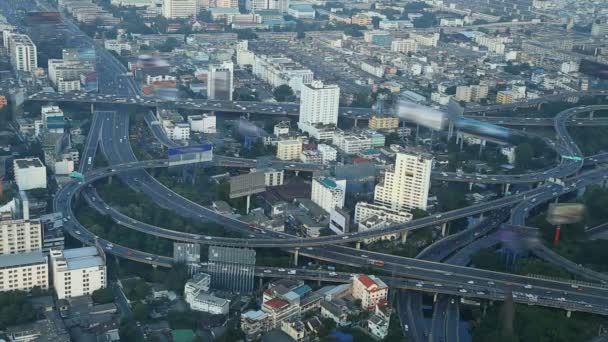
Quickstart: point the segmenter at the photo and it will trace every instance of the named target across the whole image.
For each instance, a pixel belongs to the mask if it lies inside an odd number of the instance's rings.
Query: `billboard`
[[[585,209],[585,205],[578,203],[570,203],[558,204],[554,203],[550,205],[547,214],[547,221],[554,225],[570,224],[578,222],[582,220],[584,215]]]
[[[230,191],[229,198],[233,199],[250,195],[266,191],[265,178],[265,174],[262,172],[254,172],[252,173],[236,176],[230,178]]]
[[[188,164],[211,161],[213,158],[213,145],[209,143],[206,144],[196,145],[172,148],[168,149],[169,166],[183,165]]]
[[[499,126],[480,121],[467,118],[459,118],[455,123],[456,128],[462,132],[481,137],[486,138],[493,139],[499,141],[504,141],[508,140],[511,135],[511,131],[509,129]]]

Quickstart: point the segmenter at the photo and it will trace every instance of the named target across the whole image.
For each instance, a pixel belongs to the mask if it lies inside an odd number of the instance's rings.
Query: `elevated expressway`
[[[334,262],[349,264],[355,266],[367,265],[370,256],[364,255],[355,256],[360,250],[338,246],[327,247],[321,250],[309,246],[349,242],[377,235],[383,235],[393,231],[404,231],[415,227],[419,227],[446,222],[460,215],[451,212],[427,218],[430,222],[411,221],[408,226],[394,226],[389,229],[373,232],[374,234],[366,236],[367,232],[350,234],[343,237],[326,237],[314,239],[304,239],[289,237],[279,237],[274,240],[280,241],[275,247],[284,247],[293,243],[300,248],[301,254]],[[500,277],[506,277],[510,280],[498,279],[494,273],[490,276],[485,271],[466,268],[459,269],[455,272],[449,270],[456,270],[453,266],[441,264],[428,264],[428,262],[413,259],[401,258],[395,263],[396,257],[382,254],[375,254],[371,257],[385,260],[387,264],[384,269],[420,279],[435,280],[463,283],[471,280],[459,279],[459,277],[471,278],[471,271],[476,279],[483,279],[490,283],[496,281],[500,283],[521,286],[526,285],[521,281],[526,281],[530,283],[543,282],[540,287],[564,286],[567,294],[568,285],[544,280],[522,277],[500,274]],[[67,231],[84,242],[89,244],[94,242],[95,237],[86,233],[86,229],[73,221],[70,202],[75,193],[88,183],[114,174],[138,169],[144,167],[167,167],[166,161],[145,161],[128,163],[101,170],[94,170],[87,174],[86,181],[81,183],[73,182],[60,190],[56,197],[56,209],[61,209],[68,221],[66,225]],[[465,208],[469,212],[460,217],[470,216],[476,213],[505,206],[512,205],[524,196],[534,196],[547,191],[562,190],[560,185],[549,183],[523,194],[519,194],[495,201],[487,208],[485,203],[475,209]],[[108,252],[157,265],[168,266],[172,261],[168,258],[137,253],[127,249],[123,250],[120,246],[115,246]],[[590,182],[598,182],[607,170],[601,169],[586,173],[578,177]],[[558,307],[564,307],[567,302],[584,311],[598,310],[595,306],[587,302],[578,304],[560,300]],[[241,240],[241,246],[250,246],[255,239],[245,239],[247,243]],[[196,242],[203,243],[207,241],[216,244],[218,238],[203,239]],[[257,236],[262,236],[259,231],[251,231]],[[232,226],[236,223],[228,221],[226,226]],[[221,217],[220,221],[232,219]],[[242,226],[238,228],[246,229],[251,228]],[[107,241],[99,241],[103,245]]]

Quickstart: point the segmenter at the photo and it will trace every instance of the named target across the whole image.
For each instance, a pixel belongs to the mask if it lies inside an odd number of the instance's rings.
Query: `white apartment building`
[[[163,16],[170,19],[183,18],[195,17],[198,13],[199,8],[198,4],[198,0],[163,0],[162,10]]]
[[[0,220],[0,255],[24,253],[40,251],[42,247],[42,226],[40,220],[16,219],[18,220],[7,219]]]
[[[312,83],[315,74],[309,69],[296,62],[291,59],[284,56],[255,55],[255,59],[253,65],[253,74],[261,79],[273,87],[277,87],[281,85],[289,85],[295,93],[300,93],[304,84]]]
[[[378,303],[387,299],[388,291],[388,286],[378,277],[371,275],[364,275],[360,274],[353,277],[352,288],[352,296],[357,299],[361,300],[362,308],[368,310],[374,309]]]
[[[411,39],[403,39],[399,40],[395,40],[391,42],[391,51],[395,52],[406,53],[406,54],[410,52],[414,53],[417,52],[418,47],[418,43],[415,40]]]
[[[312,83],[304,85],[301,90],[300,109],[300,114],[298,123],[298,127],[302,130],[308,132],[310,126],[319,125],[329,125],[333,126],[337,125],[340,93],[340,88],[336,85],[326,85],[321,81],[313,81]]]
[[[198,273],[184,285],[184,298],[192,310],[197,311],[206,312],[212,314],[227,314],[229,310],[229,305],[230,301],[222,298],[220,298],[208,293],[210,286],[210,282],[211,278],[209,274],[203,273]]]
[[[313,179],[312,184],[311,200],[322,208],[328,213],[335,208],[342,208],[344,205],[346,190],[346,180],[337,180],[333,178],[325,177],[318,177]]]
[[[374,195],[375,203],[379,204],[395,209],[408,209],[419,208],[426,211],[427,206],[428,194],[430,186],[430,179],[433,162],[433,156],[426,153],[411,150],[397,153],[395,164],[393,170],[385,173],[384,181],[376,186]]]
[[[317,148],[321,154],[322,163],[324,164],[328,164],[329,163],[337,160],[337,150],[331,146],[329,145],[323,144],[319,144]]]
[[[213,64],[209,65],[207,92],[208,99],[213,100],[222,100],[231,101],[232,99],[234,88],[234,79],[233,74],[234,66],[232,62],[224,62],[220,64]]]
[[[63,111],[57,106],[51,105],[46,105],[41,107],[41,115],[44,129],[51,133],[63,133],[64,131],[65,124]]]
[[[47,187],[47,179],[46,168],[39,158],[28,158],[24,159],[16,159],[13,161],[14,175],[19,190],[28,190]]]
[[[404,210],[398,210],[392,209],[388,207],[376,204],[372,204],[364,202],[358,202],[355,207],[354,222],[358,223],[367,219],[371,217],[380,215],[385,217],[389,220],[394,223],[404,223],[409,221],[413,218],[412,214]]]
[[[265,185],[268,187],[284,185],[284,171],[283,169],[277,170],[279,169],[267,169],[263,170],[265,178]]]
[[[0,255],[0,291],[12,291],[16,290],[25,291],[31,290],[32,288],[37,287],[45,290],[49,288],[49,280],[47,256],[40,251],[15,254]]]
[[[440,34],[438,33],[430,34],[418,33],[416,34],[412,34],[414,38],[415,41],[419,44],[425,46],[437,47],[440,38]]]
[[[30,37],[24,34],[10,33],[4,37],[9,41],[5,42],[8,49],[11,63],[14,69],[18,71],[33,72],[38,67],[37,60],[37,48],[30,38]]]
[[[60,250],[50,250],[50,261],[53,277],[53,285],[59,299],[89,295],[96,290],[106,287],[107,282],[106,272],[105,255],[95,247],[85,247],[81,248]]]
[[[282,160],[296,160],[300,157],[302,150],[302,142],[298,139],[290,139],[286,140],[279,140],[277,143],[277,159]]]
[[[372,148],[372,140],[370,136],[359,134],[354,134],[346,133],[343,131],[339,131],[334,134],[333,139],[333,145],[335,146],[345,154],[355,154],[362,151]]]
[[[164,130],[168,137],[172,140],[178,141],[182,141],[189,140],[190,136],[190,125],[187,123],[175,123],[170,120],[165,119],[163,122],[163,126]]]
[[[209,114],[204,114],[202,115],[192,115],[187,118],[191,131],[195,132],[199,132],[207,134],[216,134],[216,119],[215,115]]]

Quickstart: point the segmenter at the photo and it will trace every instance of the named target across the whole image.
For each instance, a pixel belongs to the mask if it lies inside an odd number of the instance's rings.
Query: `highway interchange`
[[[457,265],[466,265],[472,250],[497,243],[494,234],[488,234],[512,207],[511,223],[523,225],[528,212],[534,206],[593,183],[604,182],[608,175],[608,169],[600,167],[565,179],[580,170],[584,162],[562,161],[552,175],[565,180],[564,184],[546,182],[535,189],[460,210],[444,213],[377,231],[311,239],[306,239],[254,229],[241,221],[222,216],[178,195],[151,177],[144,168],[168,167],[167,161],[136,161],[128,141],[128,116],[112,112],[96,112],[81,161],[94,158],[99,144],[111,167],[92,169],[83,163],[80,170],[86,175],[84,181],[74,180],[59,190],[54,199],[54,209],[63,213],[66,232],[86,244],[98,244],[108,253],[140,262],[167,267],[172,266],[172,259],[127,248],[96,237],[76,220],[71,205],[76,196],[82,196],[97,210],[111,217],[123,226],[173,240],[234,246],[263,247],[278,247],[313,258],[356,267],[369,266],[369,260],[382,260],[386,265],[377,272],[393,275],[389,284],[400,288],[446,294],[438,298],[436,314],[447,311],[444,331],[454,331],[454,317],[458,317],[458,306],[448,300],[452,296],[480,298],[502,300],[508,291],[512,291],[516,302],[608,315],[608,289],[601,283],[578,285],[566,281],[539,279],[476,269]],[[88,184],[117,174],[128,186],[143,192],[158,204],[184,216],[217,222],[229,229],[251,234],[250,238],[234,239],[188,234],[148,225],[126,217],[105,203]],[[406,258],[361,250],[340,245],[391,232],[402,232],[442,224],[458,218],[471,216],[485,212],[489,214],[484,223],[440,241],[434,246],[421,253],[420,257],[428,260]],[[580,112],[560,113],[554,123],[560,139],[555,147],[576,156],[581,156],[580,152],[565,131],[566,124],[579,124],[569,117]],[[303,277],[328,281],[335,277],[316,270],[307,272],[297,269],[296,275],[289,275],[285,270],[261,268],[257,272],[258,276]],[[118,77],[121,89],[133,99],[138,92],[130,77]],[[109,54],[100,56],[99,63],[107,65],[117,74],[124,72]],[[234,103],[234,111],[245,112],[252,111],[248,104]],[[431,334],[441,334],[441,325],[434,316]],[[483,184],[484,178],[476,175],[473,179],[463,181]],[[239,163],[242,161],[219,158],[216,163]],[[606,161],[599,155],[597,161],[586,159],[585,165]],[[544,175],[530,182],[545,181],[550,175]],[[339,274],[338,278],[342,281],[351,275]],[[446,245],[453,246],[454,251],[443,250]],[[280,108],[280,115],[292,109]],[[251,167],[248,161],[242,167]],[[497,108],[486,108],[491,112]]]

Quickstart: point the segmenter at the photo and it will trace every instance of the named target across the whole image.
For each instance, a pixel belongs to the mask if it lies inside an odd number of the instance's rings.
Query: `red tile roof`
[[[270,300],[265,302],[264,305],[266,305],[276,310],[279,309],[281,309],[289,305],[289,303],[288,302],[278,298],[274,298]]]
[[[377,286],[377,285],[369,276],[365,275],[359,275],[358,278],[359,282],[361,282],[369,291],[373,286]]]

